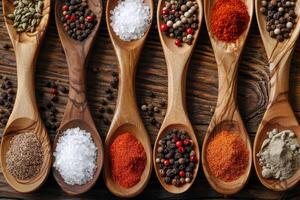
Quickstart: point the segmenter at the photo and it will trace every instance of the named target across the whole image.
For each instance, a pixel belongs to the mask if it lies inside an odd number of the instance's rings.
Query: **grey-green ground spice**
[[[43,161],[43,154],[41,145],[34,133],[22,133],[13,137],[10,142],[10,146],[8,151],[6,154],[6,160],[7,168],[11,175],[18,179],[23,180],[29,179],[33,177],[38,174],[41,168]]]

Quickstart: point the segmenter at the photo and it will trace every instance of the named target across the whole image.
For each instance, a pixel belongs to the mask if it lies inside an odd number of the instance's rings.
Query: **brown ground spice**
[[[232,133],[227,131],[223,131],[212,138],[209,143],[206,152],[208,165],[212,174],[216,177],[226,182],[233,181],[239,178],[245,171],[248,165],[249,159],[249,153],[245,144],[238,134]]]
[[[41,168],[43,161],[43,154],[41,145],[34,133],[22,133],[13,137],[10,142],[10,146],[8,151],[6,154],[6,160],[7,168],[11,175],[18,179],[23,180],[29,179],[33,177],[38,174]]]

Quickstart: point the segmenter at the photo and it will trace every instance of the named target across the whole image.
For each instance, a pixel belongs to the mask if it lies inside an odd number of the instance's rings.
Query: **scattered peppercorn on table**
[[[42,117],[52,141],[63,115],[68,96],[68,68],[54,21],[54,9],[51,8],[50,24],[37,61],[36,83],[36,96]],[[139,61],[136,82],[136,92],[138,105],[144,122],[153,144],[166,110],[167,94],[167,70],[156,26],[157,22],[154,16],[148,38]],[[268,103],[268,91],[269,71],[267,67],[267,58],[258,29],[255,17],[254,17],[239,66],[238,79],[238,104],[246,127],[253,141],[258,126]],[[111,122],[116,103],[118,78],[118,63],[108,33],[103,14],[99,32],[87,68],[87,96],[93,117],[103,142]],[[191,59],[187,82],[187,102],[189,117],[201,146],[208,125],[214,112],[217,98],[218,78],[215,58],[204,23],[200,26],[201,32]],[[2,2],[0,2],[0,86],[0,133],[2,133],[13,104],[17,84],[16,79],[15,57],[12,46],[5,27],[2,10]],[[70,197],[61,190],[51,174],[42,188],[32,194],[21,194],[12,189],[6,182],[2,174],[0,174],[0,197],[8,199],[117,199],[107,189],[103,180],[103,176],[99,177],[97,184],[88,192],[78,197]],[[209,186],[201,167],[190,190],[180,195],[174,195],[165,191],[159,183],[153,171],[151,179],[146,188],[138,197],[148,199],[204,199],[223,198]],[[232,198],[247,199],[259,198],[264,199],[277,199],[281,198],[296,199],[300,197],[300,184],[288,191],[279,193],[266,189],[259,181],[253,169],[249,181],[244,189]],[[300,120],[300,92],[300,43],[293,54],[290,82],[290,100],[296,116]],[[156,108],[153,113],[145,112],[144,106]],[[104,8],[107,1],[102,1]],[[5,94],[9,97],[4,98]]]

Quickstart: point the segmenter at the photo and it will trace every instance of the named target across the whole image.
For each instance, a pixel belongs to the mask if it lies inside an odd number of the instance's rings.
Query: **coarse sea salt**
[[[119,38],[125,41],[137,40],[144,36],[145,33],[148,29],[151,23],[151,18],[150,7],[145,4],[143,0],[120,0],[117,5],[114,9],[110,11],[111,17],[110,16],[111,22],[110,24],[117,36],[119,36]]]
[[[93,141],[90,133],[77,127],[66,130],[59,139],[54,153],[55,160],[53,165],[55,169],[59,172],[65,183],[72,185],[81,185],[85,184],[92,179],[96,170],[97,148]]]

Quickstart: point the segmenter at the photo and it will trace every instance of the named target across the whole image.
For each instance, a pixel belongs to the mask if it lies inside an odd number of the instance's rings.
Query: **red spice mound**
[[[129,188],[135,185],[139,182],[146,165],[147,159],[146,153],[142,145],[131,133],[126,132],[116,137],[110,147],[110,163],[112,172],[112,176],[115,181],[120,185],[124,187]]]
[[[211,172],[214,176],[226,182],[233,181],[239,178],[245,171],[248,165],[249,159],[249,153],[244,142],[239,135],[227,131],[223,131],[212,138],[209,143],[206,152],[207,156],[206,158]]]
[[[250,18],[248,13],[247,8],[244,2],[240,0],[217,0],[212,10],[211,19],[210,23],[212,33],[216,36],[219,40],[227,42],[233,42],[238,39],[241,34],[245,31],[248,25]]]

